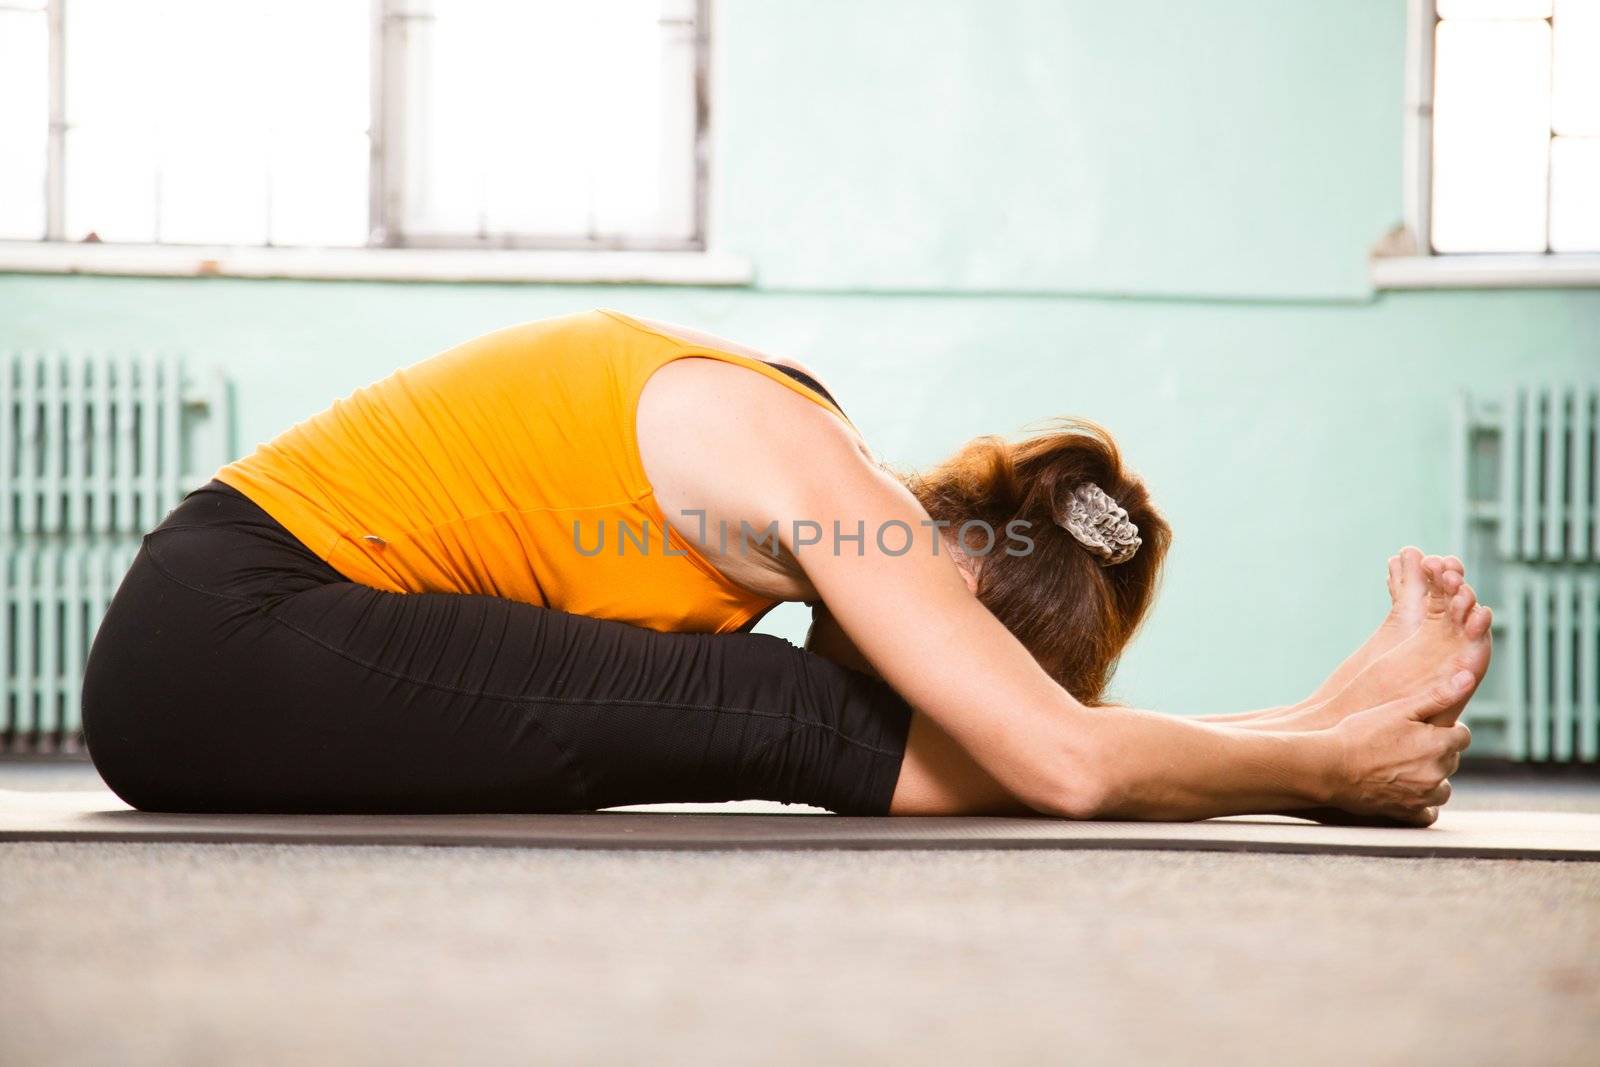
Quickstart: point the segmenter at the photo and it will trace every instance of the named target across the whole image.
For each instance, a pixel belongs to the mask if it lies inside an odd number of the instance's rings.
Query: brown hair
[[[1085,704],[1100,704],[1120,654],[1149,611],[1172,530],[1152,503],[1144,483],[1123,465],[1116,442],[1104,428],[1086,420],[1062,419],[1046,430],[1012,443],[997,437],[977,438],[930,471],[908,477],[906,482],[933,519],[958,532],[964,522],[982,521],[995,532],[994,547],[977,560],[977,595],[1057,682]],[[1070,494],[1085,482],[1093,482],[1125,509],[1143,542],[1131,559],[1108,567],[1060,524]],[[1024,554],[1007,554],[1006,525],[1020,520],[1033,548]],[[968,535],[977,548],[987,539]],[[1009,541],[1018,553],[1026,545]]]

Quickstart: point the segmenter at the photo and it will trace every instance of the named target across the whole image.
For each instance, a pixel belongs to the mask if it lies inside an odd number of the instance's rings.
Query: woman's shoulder
[[[659,335],[687,346],[732,354],[798,372],[816,382],[822,384],[819,376],[812,368],[791,357],[757,349],[733,340],[680,324],[625,314],[609,309],[600,309],[600,313]]]

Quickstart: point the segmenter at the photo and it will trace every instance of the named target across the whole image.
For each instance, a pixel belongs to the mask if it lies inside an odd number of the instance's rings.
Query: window
[[[1432,247],[1437,252],[1523,252],[1600,251],[1600,15],[1600,2],[1587,0],[1438,0],[1434,58]]]
[[[692,250],[704,246],[705,12],[702,0],[379,0],[0,0],[0,239],[31,241],[229,246]]]
[[[1462,284],[1596,284],[1600,278],[1600,158],[1600,0],[1413,0],[1408,80],[1407,231],[1398,252],[1431,261],[1435,278],[1455,270]],[[1382,258],[1373,260],[1379,284],[1412,272],[1416,265],[1385,265]]]

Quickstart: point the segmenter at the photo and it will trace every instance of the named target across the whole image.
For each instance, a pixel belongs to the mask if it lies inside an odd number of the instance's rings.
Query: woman
[[[1453,719],[1487,666],[1487,617],[1452,564],[1409,550],[1391,563],[1392,619],[1307,702],[1211,723],[1098,705],[1115,660],[1148,608],[1170,533],[1104,433],[1076,424],[1014,446],[979,440],[927,476],[902,481],[877,464],[831,395],[802,368],[684,328],[600,310],[501,330],[404,369],[297,425],[192,493],[149,535],[100,627],[84,679],[84,720],[89,751],[107,783],[136,808],[201,811],[561,811],[656,801],[768,798],[864,815],[1028,810],[1067,817],[1191,818],[1273,810],[1431,822],[1469,735]],[[783,599],[818,605],[811,652],[743,630]]]

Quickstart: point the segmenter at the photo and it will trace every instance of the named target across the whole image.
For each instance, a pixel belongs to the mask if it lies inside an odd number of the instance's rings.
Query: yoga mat
[[[1043,818],[979,817],[878,818],[710,811],[704,806],[658,807],[577,814],[523,815],[196,815],[134,812],[108,791],[47,793],[0,790],[0,841],[87,841],[470,846],[609,849],[1135,849],[1582,860],[1600,860],[1600,814],[1498,811],[1445,811],[1435,826],[1425,829],[1330,827],[1282,817],[1240,817],[1192,823],[1081,822]]]

